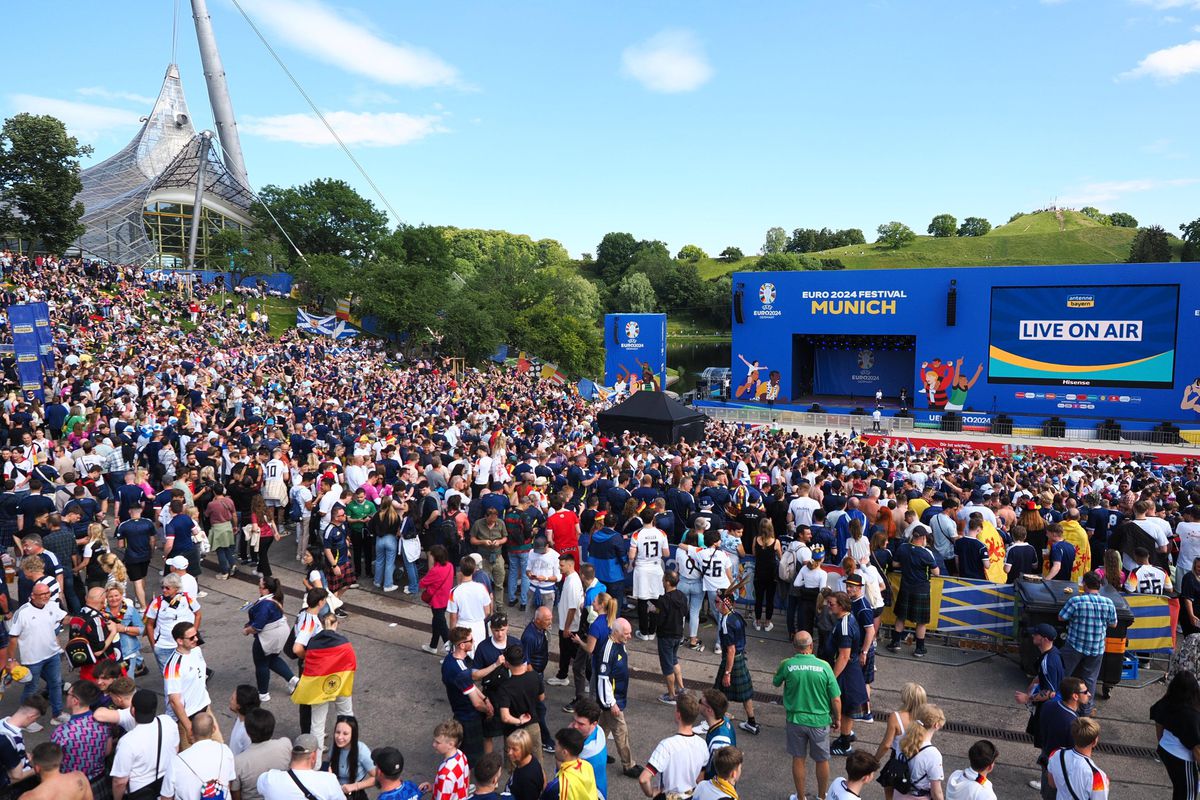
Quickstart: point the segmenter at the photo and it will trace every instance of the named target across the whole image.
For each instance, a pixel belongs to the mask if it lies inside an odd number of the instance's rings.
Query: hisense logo
[[[1066,304],[1068,308],[1075,308],[1080,309],[1087,308],[1091,308],[1095,306],[1095,296],[1088,294],[1076,294],[1068,297]]]

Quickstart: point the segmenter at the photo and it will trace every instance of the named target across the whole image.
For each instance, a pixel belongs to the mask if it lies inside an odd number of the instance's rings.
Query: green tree
[[[1114,212],[1108,215],[1113,226],[1127,228],[1138,228],[1138,222],[1132,215],[1125,212]]]
[[[1180,230],[1183,235],[1184,246],[1181,256],[1181,261],[1200,261],[1200,217],[1189,223],[1180,224]]]
[[[248,231],[226,228],[209,237],[208,258],[204,266],[209,269],[230,274],[232,286],[240,286],[245,279],[275,272],[276,266],[285,263],[284,252],[280,244],[267,236],[258,228],[253,228]]]
[[[549,293],[555,300],[562,313],[583,321],[595,323],[600,319],[603,306],[599,291],[595,285],[574,271],[560,267],[550,269],[540,275],[541,291]]]
[[[1171,246],[1167,232],[1160,226],[1155,225],[1138,229],[1131,244],[1130,253],[1126,263],[1143,263],[1166,262],[1171,261]]]
[[[552,298],[546,297],[514,316],[510,332],[510,343],[551,361],[568,374],[594,374],[602,364],[603,348],[600,329],[593,323],[562,314]],[[645,275],[634,275],[629,278],[645,280]]]
[[[993,229],[988,219],[973,216],[965,218],[958,230],[957,235],[961,237],[977,237],[984,236]]]
[[[773,227],[767,230],[765,241],[760,252],[764,255],[771,255],[785,252],[788,244],[788,236],[785,230],[780,227]]]
[[[611,286],[617,284],[633,264],[633,260],[639,249],[639,244],[632,234],[623,232],[610,232],[605,235],[597,247],[596,260],[596,270],[600,277]]]
[[[614,298],[615,310],[631,313],[650,313],[656,310],[657,298],[650,280],[644,273],[634,272],[625,276],[618,285]]]
[[[725,263],[733,263],[744,258],[744,254],[742,250],[735,246],[730,246],[722,250],[718,257],[719,260]]]
[[[1088,206],[1080,209],[1080,213],[1104,226],[1112,225],[1111,217],[1094,207]]]
[[[498,322],[501,315],[494,313],[482,313],[476,297],[470,293],[458,293],[450,297],[437,320],[437,327],[432,329],[442,338],[438,346],[441,351],[458,355],[466,359],[468,363],[480,362],[494,352],[500,344],[505,343],[505,334]]]
[[[898,249],[916,240],[916,234],[906,225],[896,220],[891,222],[879,225],[877,229],[878,237],[876,243],[884,245],[892,249]]]
[[[696,245],[692,244],[687,244],[680,249],[676,257],[678,260],[695,262],[708,257],[707,253],[703,249]]]
[[[773,253],[760,256],[755,265],[755,269],[762,271],[793,271],[802,269],[802,263],[799,255],[791,253]]]
[[[318,179],[301,185],[287,188],[269,185],[260,190],[260,197],[298,248],[307,256],[315,254],[340,256],[355,262],[361,262],[376,255],[377,249],[388,234],[388,221],[386,215],[343,180]],[[251,210],[257,226],[266,230],[273,230],[276,224],[257,203]]]
[[[732,288],[732,275],[725,274],[713,281],[706,282],[705,311],[710,321],[720,330],[729,330],[731,323]]]
[[[927,233],[931,234],[936,238],[949,238],[955,236],[957,229],[957,220],[953,215],[944,213],[933,217],[927,229]]]
[[[696,306],[703,292],[701,280],[695,264],[691,262],[670,262],[666,267],[647,275],[658,299],[660,310],[675,311],[682,309],[690,309]]]
[[[358,267],[342,256],[316,253],[292,262],[291,271],[302,302],[321,307],[348,296],[358,289]]]
[[[0,235],[8,234],[23,240],[40,240],[42,246],[53,252],[63,252],[85,229],[80,223],[85,207],[74,199],[81,190],[79,159],[92,152],[91,146],[81,146],[75,137],[69,136],[63,122],[52,116],[21,113],[6,120],[0,130]]]
[[[450,295],[448,275],[418,263],[400,264],[384,260],[375,260],[363,267],[358,275],[357,308],[362,314],[376,317],[387,330],[398,333],[407,333],[419,340],[428,339],[431,331],[438,332],[442,326],[438,317],[445,312]]]

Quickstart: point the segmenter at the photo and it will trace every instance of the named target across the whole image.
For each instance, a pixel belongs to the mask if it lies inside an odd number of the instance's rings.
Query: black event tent
[[[669,444],[684,440],[695,443],[703,440],[706,416],[685,406],[661,391],[640,390],[634,393],[629,398],[598,415],[599,429],[605,433],[619,435],[626,431],[645,434],[658,443]]]

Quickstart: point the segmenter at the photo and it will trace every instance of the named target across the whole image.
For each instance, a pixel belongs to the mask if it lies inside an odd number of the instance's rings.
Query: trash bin
[[[1049,624],[1061,633],[1065,633],[1067,625],[1059,620],[1058,615],[1068,598],[1081,592],[1079,585],[1072,581],[1065,581],[1036,579],[1032,580],[1019,580],[1015,585],[1015,634],[1018,639],[1021,666],[1027,675],[1036,675],[1040,656],[1030,637],[1023,633],[1032,626],[1044,623]],[[1124,641],[1128,628],[1133,622],[1133,614],[1125,598],[1108,583],[1103,583],[1099,593],[1113,602],[1117,609],[1118,627],[1109,630],[1108,637]],[[1114,684],[1119,682],[1123,655],[1123,647],[1121,653],[1106,652],[1101,669],[1101,681]],[[1109,681],[1104,677],[1112,675],[1114,667],[1117,680]]]

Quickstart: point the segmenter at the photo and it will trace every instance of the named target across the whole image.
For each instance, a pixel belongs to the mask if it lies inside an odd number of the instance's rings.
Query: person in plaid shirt
[[[66,707],[71,716],[68,721],[54,730],[50,739],[63,748],[62,772],[80,771],[92,781],[105,773],[105,760],[110,744],[110,727],[95,720],[91,707],[99,700],[101,693],[95,683],[81,679],[72,685],[66,696]]]
[[[462,727],[455,719],[440,723],[434,730],[432,749],[444,758],[437,771],[434,783],[424,782],[418,787],[422,794],[433,789],[433,800],[467,800],[468,795],[470,770],[466,756],[459,748],[463,734]]]
[[[1117,627],[1116,607],[1112,601],[1100,595],[1102,580],[1095,572],[1087,572],[1082,579],[1082,593],[1069,598],[1060,611],[1059,618],[1068,623],[1066,642],[1061,650],[1064,673],[1078,677],[1085,681],[1089,692],[1088,702],[1083,711],[1083,715],[1091,715],[1094,705],[1094,690],[1103,659],[1108,628]]]

